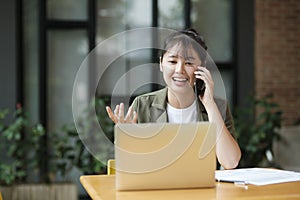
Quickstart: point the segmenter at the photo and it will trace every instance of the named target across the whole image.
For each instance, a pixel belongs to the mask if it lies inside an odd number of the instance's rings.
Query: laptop
[[[165,189],[196,188],[211,187],[215,186],[216,155],[215,151],[216,135],[216,128],[214,124],[209,122],[199,122],[195,123],[182,124],[160,123],[128,124],[118,124],[114,126],[115,143],[116,190],[142,190]]]

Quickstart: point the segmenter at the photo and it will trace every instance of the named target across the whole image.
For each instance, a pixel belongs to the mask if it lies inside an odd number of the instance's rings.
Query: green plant
[[[280,106],[272,101],[273,95],[268,95],[260,99],[250,98],[249,107],[244,109],[236,109],[234,116],[237,139],[242,152],[242,156],[239,167],[242,167],[273,166],[277,164],[272,162],[272,147],[274,139],[280,139],[279,136],[278,131],[281,126],[282,116],[282,112],[279,107]]]
[[[0,184],[9,185],[17,183],[27,183],[27,172],[34,172],[39,175],[41,165],[40,152],[44,152],[45,148],[40,141],[46,132],[45,128],[40,124],[30,126],[26,115],[19,104],[16,110],[13,114],[6,109],[0,111],[0,148],[1,152],[0,167]],[[47,149],[49,154],[48,161],[48,166],[49,172],[46,176],[46,179],[36,181],[45,181],[56,182],[57,173],[64,182],[69,171],[76,167],[84,174],[95,174],[104,172],[106,169],[106,163],[102,163],[93,156],[86,148],[82,142],[74,125],[70,125],[64,125],[61,129],[47,135],[48,146],[52,148]],[[103,98],[95,98],[83,114],[79,127],[86,133],[93,133],[94,127],[100,124],[104,132],[109,139],[113,142],[113,123],[108,117],[105,110],[105,102]],[[100,154],[106,154],[108,150],[104,144],[99,144]],[[97,134],[87,134],[91,140],[96,140]],[[91,114],[96,109],[97,119],[92,119]]]
[[[80,139],[76,130],[73,126],[64,126],[58,134],[57,133],[53,134],[52,139],[54,150],[51,156],[52,168],[51,171],[55,173],[55,172],[59,172],[62,177],[65,177],[75,166],[84,174],[95,174],[101,172],[105,166],[101,162],[96,159],[88,152]]]
[[[51,155],[52,168],[51,172],[60,172],[62,176],[65,176],[69,171],[75,167],[79,169],[83,174],[96,174],[104,172],[106,169],[106,163],[102,163],[91,154],[84,145],[78,134],[77,130],[73,124],[69,125],[64,125],[60,130],[56,132],[51,134],[50,140],[52,143],[53,148],[53,152]],[[107,116],[105,109],[105,100],[102,98],[96,98],[92,100],[91,105],[86,109],[78,123],[79,128],[86,133],[92,133],[87,135],[92,140],[96,140],[97,134],[92,132],[96,129],[94,127],[100,124],[104,132],[108,138],[112,141],[113,139],[113,123]],[[105,145],[97,144],[102,148],[100,153],[105,154],[107,153],[107,149],[105,149]],[[94,108],[96,110],[97,118],[96,120],[91,117],[91,113],[94,112]]]
[[[38,165],[39,157],[37,153],[40,149],[39,140],[43,136],[45,132],[43,128],[39,123],[29,128],[26,138],[23,133],[23,132],[28,125],[28,121],[26,116],[23,111],[22,107],[18,105],[16,110],[11,117],[12,118],[10,123],[4,121],[8,121],[9,116],[9,112],[7,109],[0,111],[0,133],[1,131],[0,139],[1,143],[0,145],[2,154],[6,152],[3,156],[0,165],[0,184],[10,185],[10,184],[23,182],[26,181],[26,170],[36,170]]]

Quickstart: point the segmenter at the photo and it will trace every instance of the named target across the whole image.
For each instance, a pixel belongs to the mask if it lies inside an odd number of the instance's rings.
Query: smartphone
[[[204,81],[200,79],[196,79],[195,88],[195,92],[197,96],[199,95],[203,95],[205,89],[205,85]]]
[[[196,91],[198,95],[203,93],[205,89],[205,85],[204,81],[200,79],[196,79],[196,84],[195,85],[196,89],[195,93]]]

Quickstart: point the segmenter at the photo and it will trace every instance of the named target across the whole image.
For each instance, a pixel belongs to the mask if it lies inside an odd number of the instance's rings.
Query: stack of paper
[[[281,170],[276,169],[256,168],[242,168],[244,169],[224,170],[216,171],[215,176],[216,180],[219,181],[233,182],[240,183],[258,185],[263,185],[280,183],[296,181],[300,181],[300,173],[291,171]]]

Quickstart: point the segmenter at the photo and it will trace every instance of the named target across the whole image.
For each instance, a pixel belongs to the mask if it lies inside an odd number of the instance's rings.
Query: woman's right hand
[[[107,105],[106,110],[110,118],[115,124],[122,123],[137,123],[138,116],[136,112],[134,111],[133,110],[132,106],[130,106],[127,113],[125,117],[124,116],[124,103],[120,103],[118,106],[117,104],[113,113],[112,109],[108,106]]]

